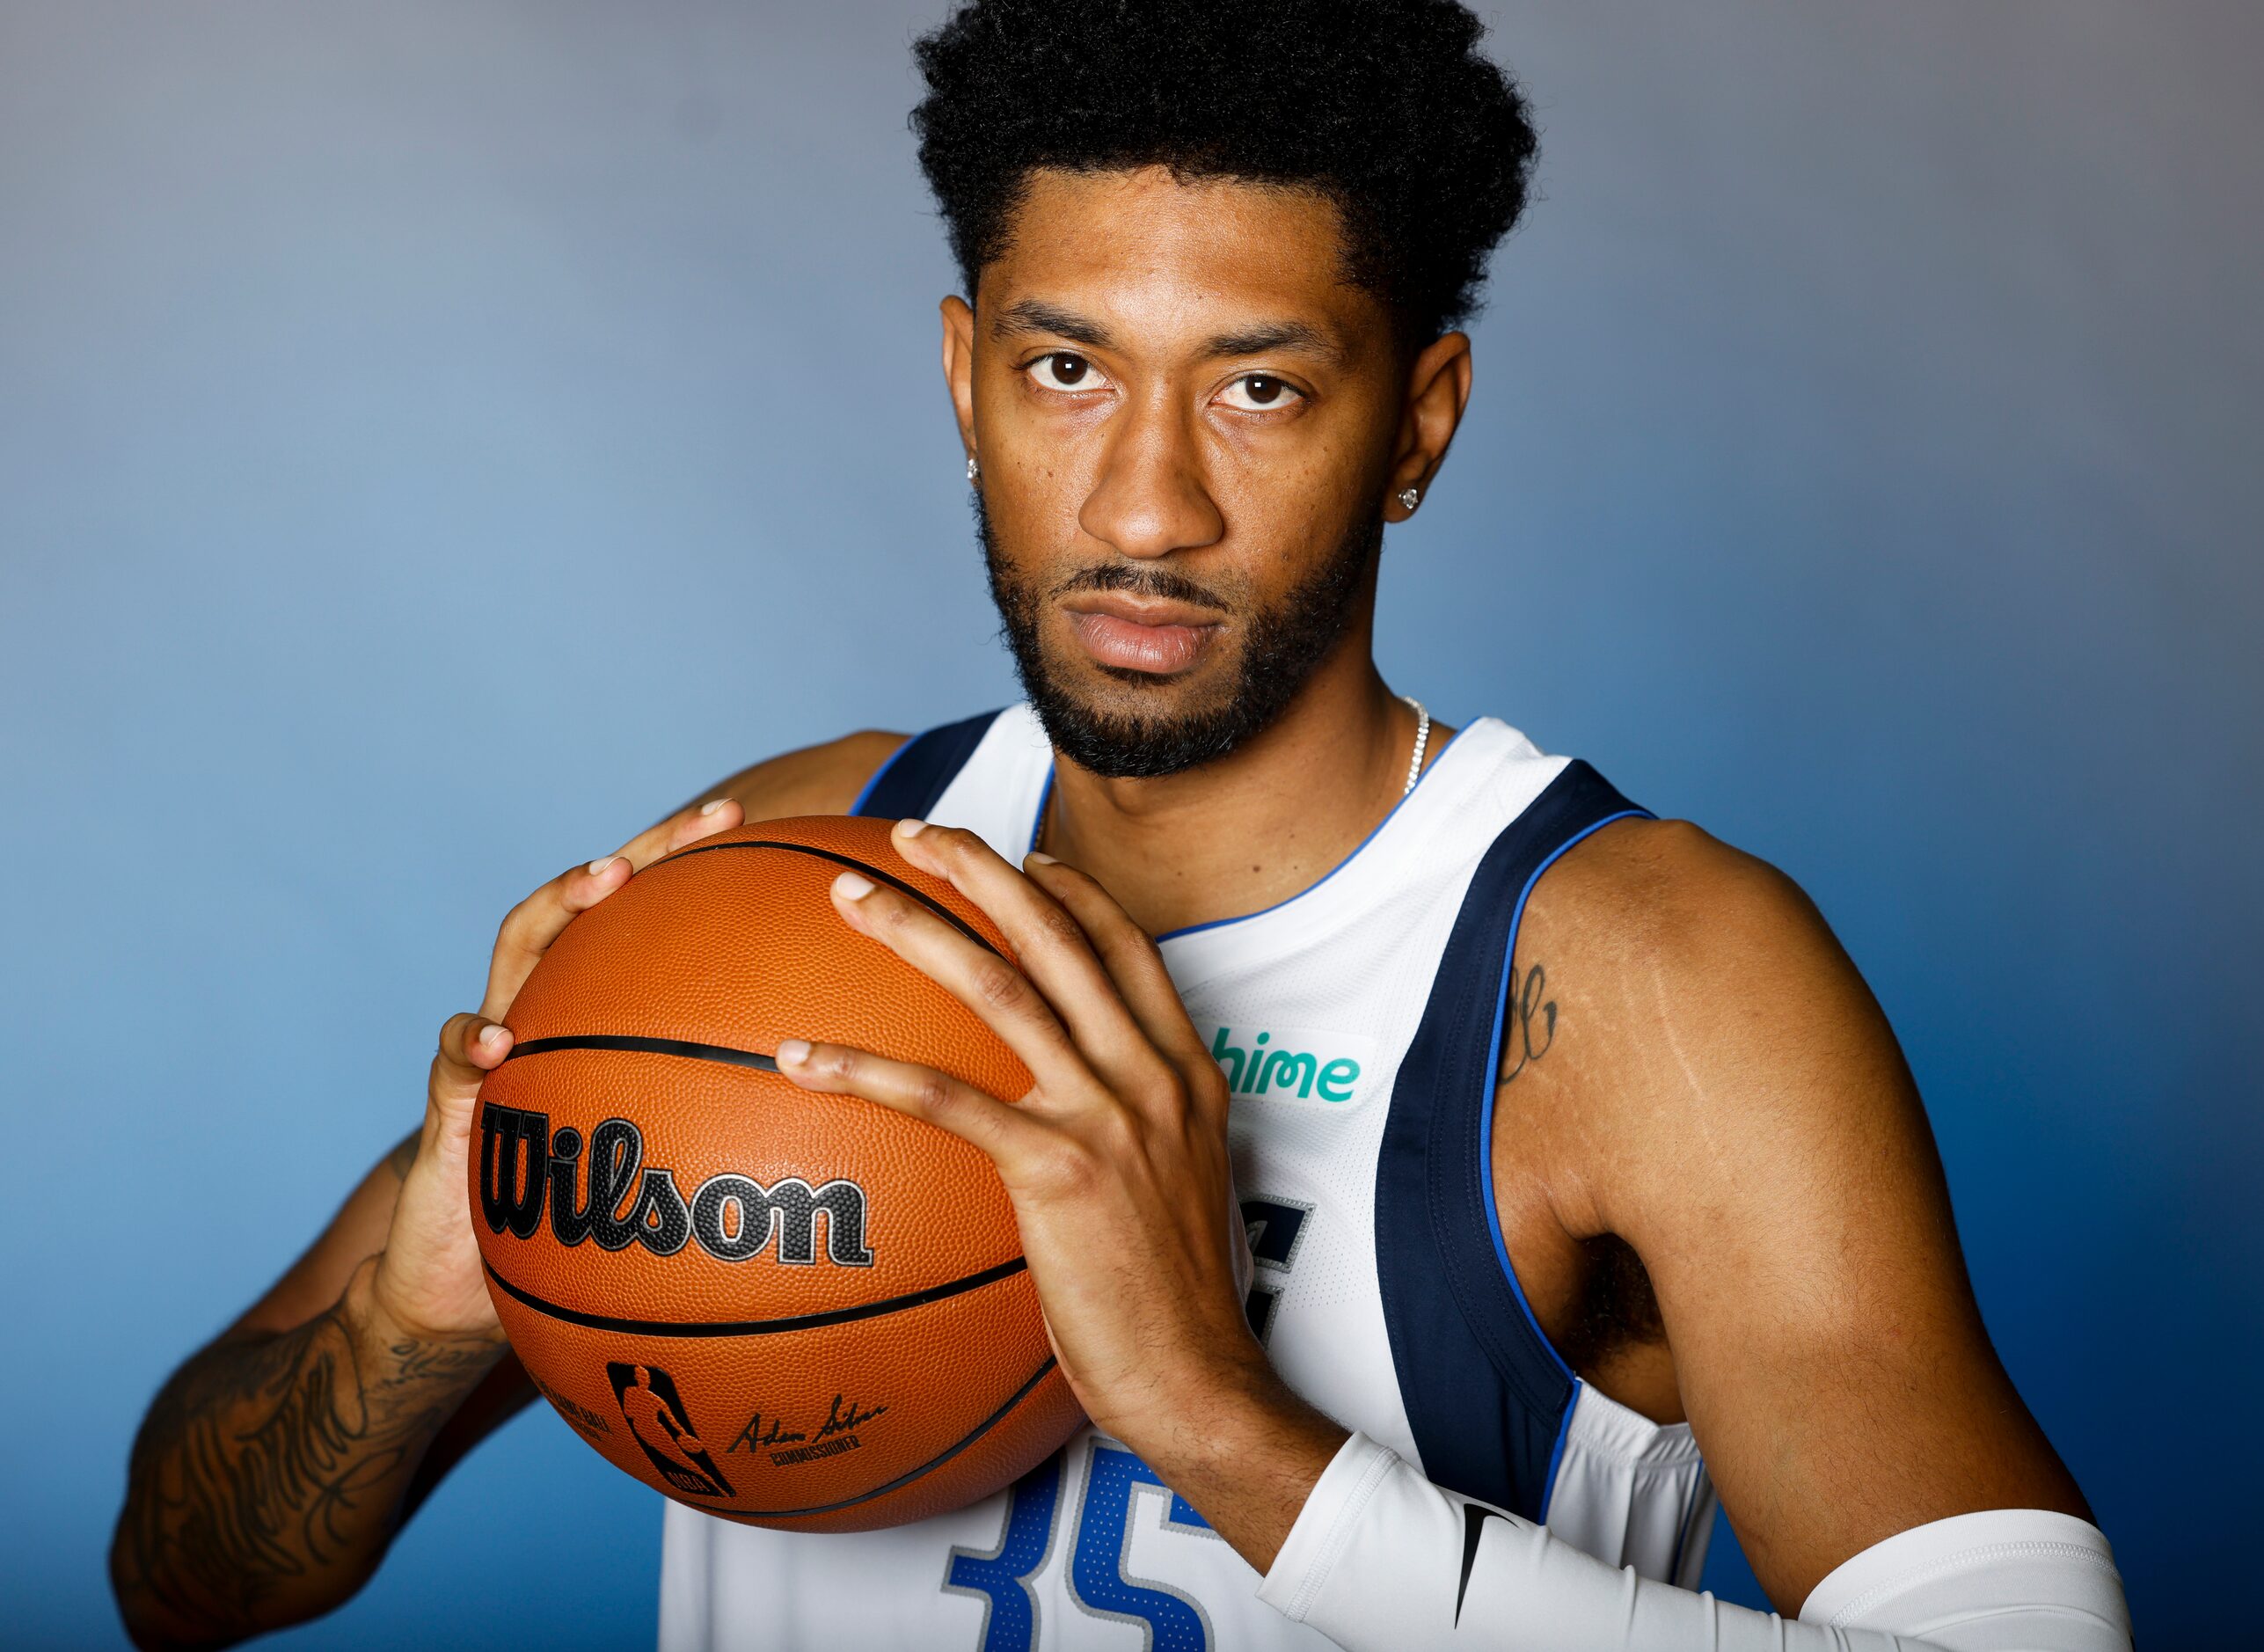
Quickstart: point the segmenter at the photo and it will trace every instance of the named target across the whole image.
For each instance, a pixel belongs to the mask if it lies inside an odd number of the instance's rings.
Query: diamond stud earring
[[[1412,511],[1416,508],[1420,500],[1420,493],[1417,488],[1411,486],[1399,492],[1396,497],[1404,508]]]
[[[966,470],[967,479],[970,485],[974,483],[979,479],[979,464],[977,459],[971,455],[967,458]]]

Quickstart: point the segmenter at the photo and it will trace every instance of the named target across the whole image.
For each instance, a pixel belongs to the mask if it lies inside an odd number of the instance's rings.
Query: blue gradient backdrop
[[[474,995],[494,923],[519,894],[756,756],[861,725],[918,726],[1007,698],[936,367],[932,303],[953,282],[903,128],[922,4],[0,3],[0,1015],[7,1153],[0,1197],[0,1588],[11,1645],[114,1644],[101,1561],[135,1418],[172,1363],[263,1288],[416,1113],[433,1030]],[[1548,4],[1494,13],[1546,128],[1542,199],[1498,261],[1472,414],[1432,503],[1390,543],[1379,650],[1390,676],[1456,720],[1493,711],[1791,871],[1814,893],[1888,1005],[1929,1098],[1983,1302],[2008,1363],[2096,1502],[2153,1646],[2232,1643],[2259,1537],[2259,987],[2264,362],[2260,12],[2235,4]],[[660,1508],[542,1412],[506,1429],[420,1515],[365,1596],[289,1645],[625,1645],[651,1634]],[[1715,1583],[1752,1597],[1726,1538]]]

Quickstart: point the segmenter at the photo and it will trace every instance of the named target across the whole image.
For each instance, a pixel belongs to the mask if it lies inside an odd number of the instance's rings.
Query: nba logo
[[[686,1495],[712,1498],[732,1496],[732,1489],[695,1431],[672,1378],[665,1370],[651,1364],[608,1363],[608,1377],[629,1430],[643,1449],[656,1471],[669,1486]]]

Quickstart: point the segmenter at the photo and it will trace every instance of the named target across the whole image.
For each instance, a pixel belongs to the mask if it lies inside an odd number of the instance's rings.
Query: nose
[[[1181,412],[1160,398],[1144,406],[1127,406],[1110,420],[1109,440],[1098,482],[1079,509],[1078,523],[1083,530],[1130,559],[1150,559],[1216,544],[1225,530],[1223,516],[1204,483],[1196,435]]]

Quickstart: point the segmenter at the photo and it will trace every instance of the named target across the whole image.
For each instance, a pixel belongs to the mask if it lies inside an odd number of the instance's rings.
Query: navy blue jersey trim
[[[1619,819],[1647,817],[1647,812],[1630,806],[1588,823],[1550,851],[1527,879],[1516,898],[1503,945],[1501,982],[1489,1040],[1490,1056],[1484,1083],[1478,1140],[1491,1144],[1507,1006],[1515,984],[1511,973],[1518,935],[1526,905],[1541,875],[1566,852],[1596,830]],[[1490,1151],[1479,1154],[1481,1202],[1496,1261],[1515,1296],[1519,1308],[1533,1334],[1559,1369],[1570,1380],[1574,1375],[1545,1335],[1517,1278],[1501,1230]]]
[[[1479,861],[1442,954],[1420,1024],[1395,1082],[1377,1166],[1375,1236],[1383,1304],[1399,1388],[1425,1474],[1436,1483],[1537,1521],[1544,1517],[1579,1383],[1545,1339],[1506,1259],[1491,1196],[1490,1122],[1516,926],[1538,875],[1574,843],[1612,820],[1640,813],[1586,763],[1573,761],[1494,841]]]
[[[1001,714],[996,711],[916,735],[887,760],[866,784],[850,809],[851,815],[886,819],[924,818]]]
[[[912,747],[919,736],[914,735],[909,737],[885,759],[860,787],[847,813],[853,816],[863,815],[868,800],[901,757]]]

